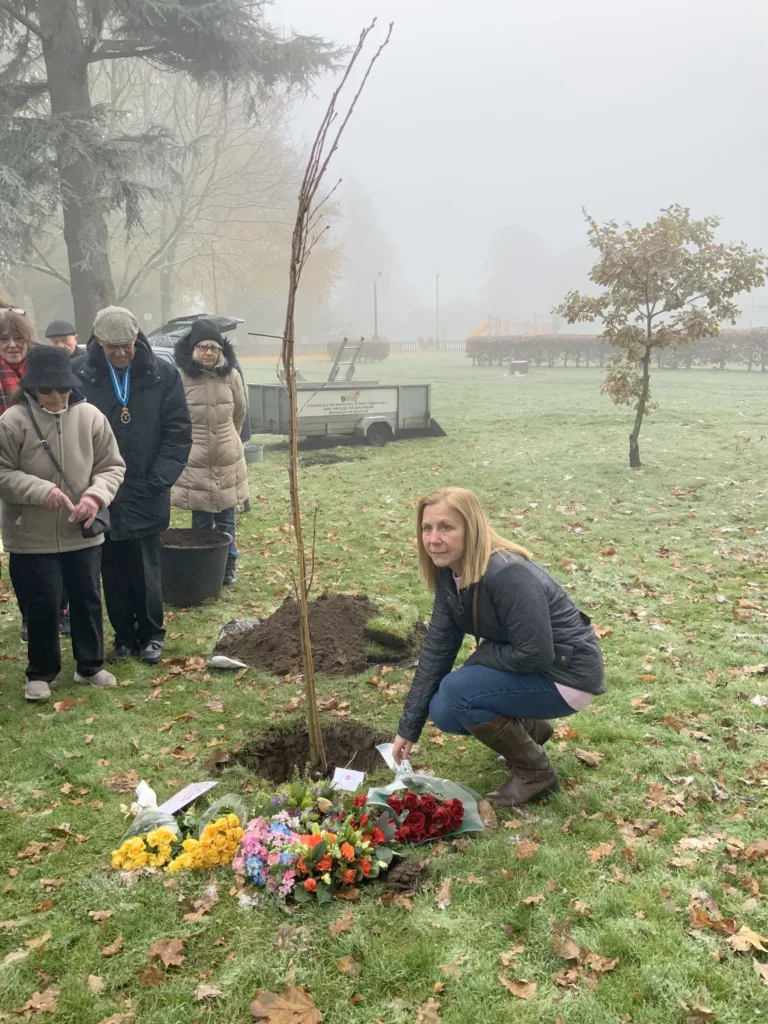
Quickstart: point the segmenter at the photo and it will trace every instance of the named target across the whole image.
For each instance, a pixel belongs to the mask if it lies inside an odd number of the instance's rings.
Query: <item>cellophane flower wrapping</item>
[[[478,810],[478,793],[453,781],[417,773],[407,774],[398,773],[397,780],[388,786],[368,789],[367,800],[368,805],[386,807],[396,820],[398,829],[397,838],[402,843],[417,843],[431,841],[446,835],[456,835],[484,830],[485,826]],[[408,792],[420,797],[429,796],[436,802],[434,811],[428,801],[426,811],[420,807],[399,806],[398,799],[401,803]],[[417,817],[410,833],[408,830],[408,816],[422,812],[425,816],[424,829]],[[445,814],[438,815],[434,834],[429,834],[429,821],[435,822],[435,814],[439,805],[447,805]],[[463,811],[460,821],[454,801],[460,801]],[[395,796],[394,806],[389,802]]]

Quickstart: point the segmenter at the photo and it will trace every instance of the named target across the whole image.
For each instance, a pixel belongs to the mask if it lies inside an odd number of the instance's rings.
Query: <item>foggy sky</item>
[[[473,0],[277,0],[266,15],[275,23],[351,45],[374,14],[382,31],[389,20],[396,22],[392,41],[374,72],[337,155],[334,170],[370,198],[380,227],[396,246],[400,280],[418,303],[431,304],[437,272],[445,299],[484,294],[490,239],[501,227],[537,233],[554,250],[585,246],[582,205],[598,218],[643,222],[674,201],[690,206],[695,217],[718,213],[724,218],[722,236],[768,247],[766,69],[768,6],[761,0]],[[324,80],[313,97],[298,104],[294,129],[298,138],[313,136],[331,84]],[[768,308],[755,313],[755,322],[768,322]]]

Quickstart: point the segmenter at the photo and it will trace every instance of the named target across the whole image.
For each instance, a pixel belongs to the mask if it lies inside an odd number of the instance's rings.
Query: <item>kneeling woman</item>
[[[93,525],[98,513],[110,505],[124,477],[125,466],[109,423],[102,413],[73,392],[79,382],[70,369],[70,357],[64,349],[38,345],[29,352],[18,395],[0,420],[0,497],[2,501],[2,540],[8,553],[11,580],[28,619],[28,662],[25,695],[28,701],[44,701],[50,697],[50,686],[60,671],[59,617],[63,586],[69,594],[72,644],[77,667],[75,681],[102,688],[115,687],[115,677],[103,668],[103,643],[100,574],[102,536]]]
[[[475,494],[462,488],[444,488],[420,500],[417,517],[417,538],[421,576],[436,593],[431,622],[394,743],[395,761],[408,758],[428,716],[444,733],[470,734],[504,757],[513,775],[487,798],[498,805],[520,805],[558,789],[558,776],[541,747],[554,731],[546,719],[568,716],[587,707],[594,697],[604,692],[602,654],[587,616],[581,613],[561,585],[532,559],[530,552],[498,535],[489,525]],[[460,669],[451,671],[466,633],[476,636],[477,648]]]

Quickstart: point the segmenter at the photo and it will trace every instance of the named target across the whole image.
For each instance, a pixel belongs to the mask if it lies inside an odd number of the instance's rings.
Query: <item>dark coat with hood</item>
[[[248,479],[246,462],[240,434],[247,412],[244,387],[232,344],[211,324],[196,321],[189,333],[175,344],[175,358],[183,384],[192,424],[192,450],[185,470],[173,488],[171,498],[173,507],[195,511],[217,512],[244,504],[248,497]],[[220,363],[212,370],[207,370],[193,358],[195,344],[206,339],[217,341],[221,347]]]
[[[604,693],[602,655],[588,617],[581,612],[561,585],[538,564],[510,551],[499,551],[493,554],[478,587],[477,616],[480,645],[464,664],[485,666],[516,675],[540,675],[562,685],[593,694]],[[397,732],[406,740],[417,741],[428,716],[429,703],[443,679],[451,670],[466,634],[474,635],[473,616],[473,586],[457,592],[451,569],[442,569],[440,574],[431,621]]]
[[[161,533],[168,528],[170,517],[170,489],[184,470],[191,448],[191,424],[182,382],[174,367],[156,358],[144,334],[139,331],[130,370],[129,424],[121,423],[121,406],[115,394],[103,350],[95,338],[89,339],[86,357],[72,359],[72,369],[81,382],[81,393],[107,417],[117,440],[120,452],[126,464],[125,479],[110,507],[111,515],[110,539],[116,541],[129,540]]]

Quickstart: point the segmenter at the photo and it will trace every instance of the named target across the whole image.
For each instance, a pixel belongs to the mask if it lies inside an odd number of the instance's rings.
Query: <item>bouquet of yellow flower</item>
[[[167,864],[171,860],[172,852],[172,845],[179,841],[175,831],[171,827],[162,826],[142,836],[136,836],[126,839],[117,850],[112,852],[111,861],[113,869],[117,869],[129,871],[146,867],[161,867]]]
[[[165,870],[172,872],[184,869],[204,869],[231,863],[243,837],[244,831],[236,814],[230,813],[206,824],[201,831],[199,839],[187,838],[182,843],[183,852],[167,865]]]

